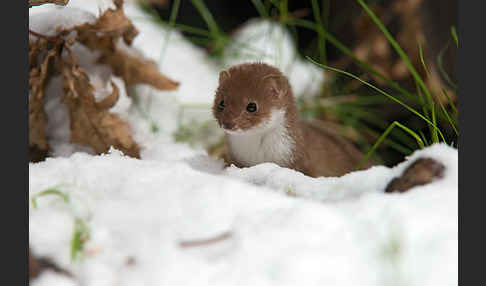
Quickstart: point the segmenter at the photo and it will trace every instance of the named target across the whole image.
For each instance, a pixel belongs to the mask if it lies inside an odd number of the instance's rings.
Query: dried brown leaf
[[[121,6],[122,1],[115,1],[117,9],[109,9],[104,12],[94,24],[87,23],[73,28],[77,33],[78,37],[77,40],[90,49],[100,51],[102,55],[99,60],[102,63],[110,65],[116,75],[122,77],[127,86],[141,83],[148,84],[159,90],[175,90],[179,84],[160,73],[155,62],[140,55],[134,55],[129,46],[138,32],[131,22],[125,15]],[[123,37],[123,42],[118,40]]]
[[[32,42],[29,52],[30,68],[30,92],[31,96],[29,100],[30,122],[30,145],[37,150],[46,152],[48,147],[45,131],[46,117],[44,110],[44,91],[50,72],[54,71],[61,74],[64,94],[61,100],[67,105],[70,116],[71,141],[92,147],[98,153],[107,152],[111,145],[132,157],[139,157],[139,147],[132,137],[132,133],[127,123],[115,114],[109,112],[110,108],[116,104],[120,96],[118,87],[111,81],[112,92],[102,100],[96,101],[94,94],[95,88],[89,83],[89,78],[83,68],[79,66],[71,47],[76,42],[82,44],[91,50],[100,52],[101,56],[98,61],[110,65],[114,74],[121,76],[127,86],[140,83],[148,84],[160,90],[169,90],[177,88],[178,84],[160,73],[155,62],[135,53],[129,46],[138,32],[131,22],[125,15],[122,8],[123,0],[115,0],[116,9],[107,9],[95,23],[87,23],[65,30],[60,31],[54,40],[37,34],[38,42]],[[67,51],[66,56],[61,56],[61,50]],[[43,63],[39,65],[39,57]],[[69,40],[65,37],[70,35]]]
[[[96,106],[100,109],[108,109],[114,106],[118,100],[119,98],[119,91],[117,86],[112,82],[110,82],[112,89],[113,92],[111,94],[100,101],[96,102]]]
[[[120,150],[125,154],[130,156],[139,158],[139,147],[133,139],[131,135],[131,131],[128,125],[115,114],[110,113],[108,109],[114,105],[117,101],[119,92],[117,87],[112,83],[113,90],[112,94],[100,102],[97,102],[93,94],[94,88],[89,82],[87,74],[71,60],[63,61],[62,71],[64,96],[63,101],[68,107],[70,115],[71,133],[71,141],[86,145],[91,147],[98,153],[105,153],[112,146]]]
[[[44,108],[44,90],[47,83],[50,67],[57,54],[56,47],[48,51],[40,66],[40,67],[33,66],[30,70],[29,75],[29,87],[30,91],[29,102],[29,146],[37,146],[38,149],[43,150],[47,150],[48,146],[46,134],[46,126],[47,120]]]
[[[124,51],[118,48],[117,47],[114,53],[106,53],[100,58],[100,62],[110,65],[116,75],[122,77],[128,86],[141,83],[148,84],[159,90],[173,90],[178,87],[179,83],[172,80],[160,73],[156,64],[153,60],[144,59],[140,57],[131,55]]]
[[[124,41],[129,45],[132,43],[133,39],[138,33],[138,31],[128,18],[126,16],[122,7],[124,1],[118,0],[114,2],[117,9],[108,9],[97,19],[96,23],[92,24],[85,24],[85,27],[80,29],[87,29],[92,31],[96,33],[104,33],[103,37],[106,37],[108,35],[113,38],[123,37]]]
[[[37,66],[39,56],[42,51],[46,46],[46,42],[42,40],[32,41],[33,40],[29,41],[29,69],[31,69]]]
[[[43,4],[54,4],[64,6],[70,1],[68,0],[29,0],[29,7],[42,5]]]

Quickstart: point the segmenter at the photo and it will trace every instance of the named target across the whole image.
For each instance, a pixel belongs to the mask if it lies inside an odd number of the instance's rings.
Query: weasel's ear
[[[280,98],[281,97],[285,95],[288,91],[288,84],[286,78],[282,75],[274,74],[270,74],[263,77],[263,80],[268,88],[270,89],[271,93]]]
[[[219,77],[219,84],[221,84],[226,80],[230,78],[230,74],[228,70],[222,70],[221,72],[220,70]]]

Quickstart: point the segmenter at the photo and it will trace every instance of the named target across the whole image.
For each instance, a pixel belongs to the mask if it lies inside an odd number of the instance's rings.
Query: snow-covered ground
[[[69,143],[70,134],[67,110],[59,100],[59,80],[51,80],[47,93],[48,131],[52,157],[41,163],[29,164],[29,198],[51,187],[68,196],[68,202],[55,195],[39,196],[29,210],[29,243],[35,255],[49,258],[60,267],[72,273],[73,278],[47,270],[31,283],[35,286],[88,285],[365,285],[457,285],[458,247],[458,189],[457,150],[444,145],[435,145],[415,153],[406,161],[393,168],[378,166],[336,178],[312,178],[270,163],[248,168],[224,167],[223,162],[209,157],[203,149],[175,142],[172,135],[187,118],[211,120],[209,109],[216,89],[218,70],[239,61],[253,59],[254,55],[228,56],[224,67],[208,61],[203,51],[186,42],[176,30],[167,37],[167,30],[151,21],[130,1],[124,10],[140,31],[133,45],[145,55],[157,61],[163,73],[182,84],[178,90],[170,92],[157,91],[146,85],[137,86],[138,106],[123,88],[120,103],[112,110],[128,121],[141,148],[141,160],[130,158],[113,149],[108,154],[97,156],[90,154],[90,148]],[[323,72],[297,58],[292,42],[280,28],[264,22],[252,21],[235,36],[236,41],[244,41],[279,57],[262,57],[257,59],[278,65],[285,71],[299,96],[315,90],[323,79]],[[71,0],[66,8],[45,5],[30,9],[30,28],[40,31],[56,31],[49,25],[78,24],[82,19],[65,17],[65,13],[91,20],[110,5],[109,1]],[[431,157],[445,164],[444,178],[425,186],[417,187],[404,194],[384,194],[384,187],[418,157]],[[89,238],[85,243],[80,259],[71,262],[71,242],[76,221],[80,221],[88,228]],[[84,54],[84,66],[91,68],[90,81],[104,88],[96,74],[104,69],[94,65],[90,55]],[[249,36],[265,29],[276,29],[270,35],[281,39],[247,41]],[[190,242],[220,237],[224,238],[203,245],[186,246]],[[53,10],[66,21],[43,20]],[[159,126],[159,132],[152,132],[151,123]],[[78,46],[77,52],[80,56],[87,51]]]

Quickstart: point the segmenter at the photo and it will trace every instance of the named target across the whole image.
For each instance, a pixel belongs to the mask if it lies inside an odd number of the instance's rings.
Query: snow
[[[267,164],[241,169],[224,169],[222,163],[196,151],[181,152],[181,156],[139,160],[126,157],[114,149],[110,154],[95,156],[79,152],[67,158],[51,158],[43,162],[29,165],[29,196],[54,186],[71,197],[68,205],[56,196],[45,196],[37,198],[38,208],[29,210],[29,241],[34,253],[51,258],[61,267],[72,272],[81,285],[127,285],[173,284],[196,285],[293,285],[297,284],[386,285],[391,281],[401,281],[406,285],[454,285],[457,277],[457,151],[445,145],[435,145],[416,153],[407,161],[393,168],[377,167],[336,178],[310,178],[294,171]],[[384,194],[384,186],[395,176],[400,174],[406,166],[419,157],[432,157],[447,166],[444,179],[416,188],[405,194]],[[70,242],[74,218],[82,218],[90,230],[90,239],[87,243],[83,261],[70,263]],[[184,249],[178,246],[179,242],[210,238],[229,231],[231,238],[210,245]],[[396,242],[400,248],[396,257],[386,252]],[[135,265],[127,266],[125,262],[130,256],[136,260]],[[297,197],[286,195],[289,185]]]
[[[72,280],[64,275],[59,274],[51,270],[47,270],[43,272],[42,272],[39,278],[35,279],[34,281],[30,282],[32,286],[49,286],[53,285],[62,286],[74,286],[79,285]]]
[[[277,67],[288,77],[294,93],[297,98],[306,95],[313,95],[319,92],[324,80],[324,72],[313,64],[302,59],[299,56],[293,40],[289,31],[284,28],[282,28],[280,24],[260,19],[251,19],[238,30],[234,36],[234,40],[229,48],[225,50],[225,68],[229,67],[233,65],[250,61],[261,61]]]
[[[94,23],[96,20],[96,16],[84,10],[73,8],[61,8],[49,5],[41,5],[41,6],[29,9],[29,29],[37,33],[47,36],[53,36],[57,35],[58,31],[64,29],[68,29],[86,23]]]
[[[437,144],[416,152],[399,165],[393,167],[377,166],[367,170],[354,172],[338,178],[313,178],[268,162],[249,168],[225,167],[223,162],[207,155],[203,148],[196,148],[190,143],[175,142],[173,134],[181,125],[212,120],[210,110],[220,69],[241,61],[250,60],[251,53],[228,58],[222,67],[209,60],[204,51],[187,42],[177,31],[170,31],[170,44],[166,45],[168,29],[151,21],[131,1],[123,7],[140,33],[133,42],[133,49],[156,61],[164,74],[182,84],[176,91],[158,91],[144,84],[127,90],[121,79],[113,75],[107,67],[96,63],[98,55],[77,44],[73,49],[96,89],[98,101],[110,92],[110,80],[120,89],[120,100],[111,110],[129,123],[141,148],[141,159],[131,158],[112,148],[108,154],[98,155],[89,147],[70,143],[69,114],[66,106],[60,101],[61,77],[53,77],[46,90],[47,133],[52,157],[42,162],[29,164],[29,198],[49,188],[55,188],[70,197],[67,203],[55,195],[37,196],[37,208],[29,206],[29,245],[35,255],[48,258],[72,274],[72,278],[50,271],[43,272],[32,284],[57,286],[78,285],[376,285],[457,285],[458,249],[458,177],[457,150],[443,144]],[[245,41],[254,49],[261,49],[279,57],[265,56],[257,59],[277,65],[286,72],[297,96],[315,93],[324,78],[321,70],[298,58],[290,36],[277,25],[251,20],[234,36],[236,41]],[[92,18],[111,5],[111,1],[71,0],[66,8],[44,5],[29,9],[29,26],[39,32],[55,32],[55,25],[73,25]],[[444,178],[401,194],[384,194],[385,186],[419,157],[430,157],[446,165]],[[90,231],[80,260],[71,261],[71,243],[76,219],[82,220]],[[214,238],[226,233],[231,235],[222,240],[200,246],[182,247],[180,243]],[[255,32],[264,36],[260,40],[247,41]],[[230,46],[225,53],[231,53],[235,48]],[[153,133],[152,125],[160,129]]]
[[[436,185],[438,189],[457,188],[457,150],[452,148],[447,148],[443,145],[430,146],[426,151],[418,151],[414,154],[406,161],[392,169],[382,166],[374,166],[368,170],[346,174],[341,178],[318,178],[311,182],[308,182],[308,177],[300,173],[290,169],[282,168],[274,164],[270,163],[261,164],[250,169],[241,169],[233,166],[224,171],[229,175],[244,181],[255,184],[286,192],[290,191],[299,196],[329,201],[334,200],[339,200],[351,196],[355,197],[361,195],[364,189],[367,192],[382,192],[391,178],[399,175],[414,161],[419,157],[427,156],[440,162],[445,162],[450,167],[446,172],[450,180],[444,180],[440,185]]]
[[[115,5],[112,0],[70,0],[65,6],[50,4],[45,4],[38,6],[33,7],[29,9],[29,23],[32,19],[31,16],[38,14],[48,12],[52,14],[53,12],[56,17],[51,17],[54,19],[62,16],[65,21],[78,21],[78,22],[86,20],[87,18],[74,14],[78,12],[71,12],[74,11],[84,11],[85,16],[89,14],[93,15],[88,17],[93,20],[93,21],[108,9],[115,9]],[[54,20],[50,23],[57,23]],[[40,24],[43,26],[45,24]],[[45,23],[45,20],[42,22]]]

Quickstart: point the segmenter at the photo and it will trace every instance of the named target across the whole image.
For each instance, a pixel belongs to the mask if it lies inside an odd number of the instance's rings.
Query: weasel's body
[[[363,156],[355,147],[330,129],[317,128],[297,119],[297,110],[289,83],[285,77],[278,69],[262,63],[251,63],[238,65],[220,73],[220,84],[217,90],[213,109],[213,113],[221,127],[225,130],[231,162],[240,167],[247,167],[266,162],[272,162],[283,167],[291,168],[313,177],[326,176],[340,176],[351,171],[359,163]]]

